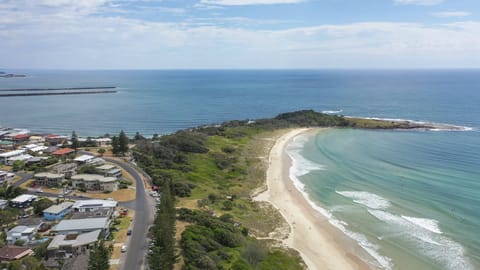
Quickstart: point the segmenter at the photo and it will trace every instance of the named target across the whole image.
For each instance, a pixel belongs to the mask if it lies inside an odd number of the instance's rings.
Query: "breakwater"
[[[6,89],[0,89],[0,97],[7,97],[30,96],[38,96],[61,95],[73,95],[96,94],[104,94],[115,93],[118,91],[112,90],[117,88],[114,86],[102,86],[100,87],[80,87],[58,88],[28,88]]]
[[[68,91],[62,92],[46,92],[26,93],[16,93],[0,94],[0,97],[7,97],[28,96],[39,96],[60,95],[72,95],[93,94],[100,94],[115,93],[118,91],[114,90],[97,90],[93,91],[76,91],[66,92]]]
[[[99,87],[80,87],[60,88],[29,88],[9,89],[0,89],[0,92],[12,92],[31,91],[62,91],[81,90],[96,90],[111,89],[115,89],[118,87],[114,86],[103,86]]]

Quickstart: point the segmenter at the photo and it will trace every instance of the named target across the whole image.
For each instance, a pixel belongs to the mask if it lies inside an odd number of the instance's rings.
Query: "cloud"
[[[438,12],[432,13],[433,16],[441,18],[458,18],[470,16],[471,14],[470,12],[462,11],[446,11],[442,12]]]
[[[422,5],[426,6],[435,5],[439,4],[443,2],[443,0],[394,0],[395,4],[402,5]]]
[[[208,5],[229,6],[234,6],[255,5],[263,5],[282,4],[296,4],[301,3],[306,1],[304,0],[201,0],[199,4]]]
[[[81,2],[76,4],[85,11],[80,13],[70,7],[61,5],[50,6],[27,5],[20,9],[10,5],[19,1],[28,5],[27,0],[16,0],[0,6],[0,66],[12,68],[64,68],[81,69],[102,68],[147,69],[170,68],[316,68],[433,67],[480,67],[480,22],[471,21],[435,25],[418,23],[384,22],[366,22],[346,24],[323,24],[307,27],[275,27],[271,30],[248,28],[249,24],[282,23],[275,21],[262,21],[239,17],[224,18],[220,17],[210,20],[186,20],[175,22],[158,22],[103,13],[92,13],[109,7],[112,2],[85,7]]]

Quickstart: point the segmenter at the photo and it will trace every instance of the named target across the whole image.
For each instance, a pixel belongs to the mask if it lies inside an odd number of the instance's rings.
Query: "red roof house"
[[[17,134],[19,135],[15,135],[12,139],[15,141],[28,141],[28,140],[30,136],[31,135],[25,134]]]
[[[32,249],[26,247],[14,246],[5,246],[1,248],[0,249],[0,262],[11,261],[18,260],[22,258],[30,255],[33,253]]]
[[[52,153],[52,155],[59,157],[68,155],[74,153],[75,150],[70,148],[63,148],[61,149],[60,149]]]

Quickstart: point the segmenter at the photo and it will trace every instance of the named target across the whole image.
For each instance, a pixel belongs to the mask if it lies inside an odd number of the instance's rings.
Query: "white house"
[[[113,210],[117,207],[118,203],[117,201],[113,200],[107,200],[94,199],[90,200],[79,200],[74,203],[73,207],[74,211],[83,212],[92,212],[103,209]]]
[[[20,226],[16,226],[7,232],[7,237],[6,239],[8,244],[11,245],[15,244],[16,241],[23,241],[25,245],[26,244],[30,243],[34,238],[34,237],[37,232],[36,228],[34,227]]]
[[[3,153],[0,154],[0,163],[6,164],[9,159],[19,156],[23,155],[25,152],[25,150],[13,150],[15,151],[11,151]]]

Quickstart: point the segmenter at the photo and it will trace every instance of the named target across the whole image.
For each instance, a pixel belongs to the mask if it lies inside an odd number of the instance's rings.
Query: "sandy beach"
[[[287,239],[282,240],[284,245],[298,250],[307,266],[309,270],[324,269],[340,269],[344,270],[353,269],[371,269],[368,265],[350,252],[357,249],[356,244],[353,240],[348,239],[343,233],[329,223],[328,219],[313,209],[302,195],[294,186],[289,176],[289,169],[291,165],[291,160],[286,152],[286,148],[289,142],[295,137],[306,132],[314,132],[319,130],[303,128],[289,131],[280,137],[270,151],[269,160],[269,166],[267,172],[267,185],[268,189],[253,199],[260,201],[266,201],[270,203],[279,210],[290,226],[290,233]]]

